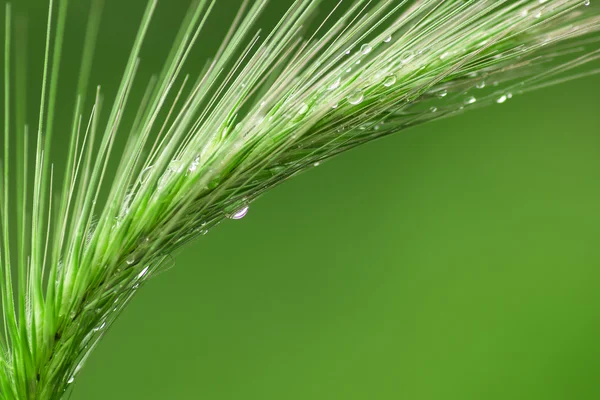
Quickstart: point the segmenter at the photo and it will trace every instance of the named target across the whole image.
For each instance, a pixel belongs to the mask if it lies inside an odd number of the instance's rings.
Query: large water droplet
[[[506,95],[502,95],[501,97],[496,100],[496,102],[500,104],[505,102],[507,100],[507,96]]]
[[[476,88],[478,89],[482,89],[485,88],[486,84],[485,81],[481,81],[480,83],[476,84]]]
[[[469,97],[465,100],[465,104],[472,104],[476,102],[477,101],[475,97],[471,96]]]
[[[365,55],[370,53],[372,50],[372,46],[368,44],[365,44],[361,46],[361,53]]]
[[[584,3],[585,6],[589,6],[591,3],[591,1],[589,0],[585,0]]]
[[[362,91],[360,90],[356,90],[347,97],[348,102],[353,105],[357,105],[361,103],[364,99],[364,95]]]
[[[244,206],[228,216],[231,219],[235,220],[239,220],[245,217],[247,214],[249,210],[249,206],[248,205],[244,205]]]
[[[67,384],[69,384],[73,383],[75,379],[74,376],[72,376],[68,379]]]
[[[391,34],[390,36],[389,34],[384,40],[385,43],[387,43],[391,42],[392,38]]]
[[[383,83],[383,84],[385,87],[389,87],[395,84],[397,80],[396,75],[394,74],[389,75],[391,76],[386,77],[386,78]]]
[[[133,254],[127,257],[129,258],[126,259],[126,263],[129,265],[131,265],[135,263],[135,257]]]

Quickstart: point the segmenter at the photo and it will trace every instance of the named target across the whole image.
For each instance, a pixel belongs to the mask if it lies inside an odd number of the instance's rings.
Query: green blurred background
[[[148,283],[103,340],[76,381],[72,399],[262,399],[545,399],[600,399],[600,246],[600,119],[600,77],[592,77],[515,98],[505,103],[422,126],[349,152],[286,183],[252,205],[249,215],[243,220],[225,223],[175,256],[177,267]],[[108,98],[116,88],[146,0],[107,0],[92,84],[102,83]],[[190,0],[162,0],[142,58],[141,82],[159,69]],[[74,87],[89,0],[72,2],[62,73],[59,124],[70,123]],[[30,31],[30,109],[38,103],[46,0],[18,0],[16,10],[28,15]],[[220,0],[191,63],[199,72],[203,61],[215,51],[240,1]],[[261,24],[268,28],[280,17],[291,1],[273,0]],[[57,136],[66,142],[67,130],[57,130]]]

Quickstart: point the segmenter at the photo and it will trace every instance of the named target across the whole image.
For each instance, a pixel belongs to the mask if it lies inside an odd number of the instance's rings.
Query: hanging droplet
[[[496,100],[496,102],[500,104],[504,103],[507,99],[507,96],[506,95],[502,95],[501,97]]]
[[[348,102],[353,105],[357,105],[361,103],[364,99],[364,95],[362,91],[360,90],[356,90],[347,97]]]
[[[390,76],[386,77],[386,78],[383,83],[383,84],[385,87],[389,87],[395,84],[397,80],[397,78],[395,74],[391,74]]]
[[[372,50],[372,49],[371,45],[367,44],[365,44],[361,46],[361,53],[365,55],[370,53]]]
[[[235,220],[239,220],[245,217],[247,214],[249,210],[249,206],[248,205],[244,205],[244,206],[228,216],[231,219]]]
[[[390,35],[388,36],[384,39],[385,44],[386,43],[387,43],[391,42],[392,38],[392,36]]]
[[[330,90],[334,90],[338,88],[339,88],[341,81],[341,80],[342,79],[338,78],[327,88]]]
[[[469,97],[465,100],[465,104],[472,104],[476,102],[477,101],[475,97],[471,96]]]

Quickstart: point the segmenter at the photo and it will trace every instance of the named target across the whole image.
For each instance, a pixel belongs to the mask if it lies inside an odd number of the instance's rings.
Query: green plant
[[[239,219],[245,215],[249,203],[268,189],[334,155],[368,141],[426,122],[492,103],[504,103],[514,95],[598,71],[576,69],[600,57],[596,48],[600,18],[583,0],[461,1],[424,0],[372,3],[360,0],[345,9],[340,5],[304,39],[299,37],[316,12],[317,0],[297,0],[278,25],[263,41],[252,31],[267,1],[245,2],[217,54],[198,77],[183,74],[187,59],[217,1],[194,0],[161,73],[141,86],[147,91],[139,105],[130,101],[139,62],[139,54],[158,0],[148,4],[116,97],[106,107],[100,87],[91,95],[88,84],[103,0],[93,1],[73,113],[68,158],[59,176],[51,161],[63,40],[69,1],[50,0],[43,81],[38,122],[31,130],[25,118],[25,56],[16,48],[16,68],[12,68],[12,15],[10,5],[6,9],[4,74],[4,125],[1,190],[3,331],[0,376],[0,399],[60,399],[103,334],[144,281],[166,267],[173,250],[208,231],[225,218]],[[118,136],[128,138],[122,154],[112,152]],[[132,125],[123,122],[127,113],[135,116]],[[114,174],[108,164],[119,162]]]

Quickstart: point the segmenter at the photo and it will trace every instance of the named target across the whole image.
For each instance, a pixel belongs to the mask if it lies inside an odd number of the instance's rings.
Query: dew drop
[[[486,84],[485,81],[481,81],[480,83],[476,84],[476,88],[478,89],[482,89],[485,88]]]
[[[327,88],[330,90],[334,90],[338,88],[339,88],[341,81],[341,80],[342,79],[338,78]]]
[[[134,255],[130,255],[126,260],[126,263],[129,265],[131,265],[135,263],[135,259]]]
[[[298,114],[305,114],[308,110],[308,105],[306,103],[302,103],[298,111]]]
[[[415,56],[413,52],[412,51],[408,51],[404,53],[403,53],[400,60],[402,64],[407,64],[411,62],[414,58]]]
[[[197,170],[200,163],[200,156],[197,156],[190,165],[187,171],[191,173],[196,171]]]
[[[542,16],[542,12],[540,11],[538,11],[535,15],[534,13],[534,17],[537,19],[538,19]]]
[[[338,108],[339,104],[337,103],[332,105],[332,109],[334,109]]]
[[[372,50],[372,49],[371,45],[367,44],[363,44],[361,48],[361,53],[365,55],[370,53]]]
[[[439,92],[438,92],[437,96],[440,98],[441,98],[445,97],[448,93],[446,89],[444,89]]]
[[[589,6],[591,3],[591,1],[589,0],[585,0],[584,3],[585,6]]]
[[[142,170],[139,176],[139,177],[140,184],[144,184],[147,181],[151,174],[150,171],[152,170],[153,166],[149,166]]]
[[[144,277],[147,273],[149,269],[149,267],[147,266],[138,274],[137,278],[140,279]]]
[[[432,107],[431,106],[430,111],[433,113],[437,112],[438,109],[436,107]]]
[[[386,78],[383,83],[384,86],[386,87],[390,87],[396,83],[397,79],[396,75],[394,74],[389,75],[391,76],[386,77]]]
[[[228,216],[230,219],[235,220],[239,220],[243,218],[247,215],[249,208],[249,206],[245,205],[244,206],[236,211],[232,214]]]
[[[392,38],[392,36],[390,35],[388,36],[384,39],[385,44],[386,43],[387,43],[391,42]]]
[[[504,103],[507,99],[507,96],[506,95],[502,95],[501,97],[496,100],[496,102],[500,104]]]
[[[353,105],[357,105],[361,103],[364,99],[364,95],[362,91],[360,90],[356,90],[347,97],[348,102]]]
[[[314,167],[318,167],[320,164],[320,162],[315,162],[313,165]]]
[[[465,104],[472,104],[476,102],[477,101],[475,97],[471,96],[469,97],[465,100]]]
[[[69,384],[73,383],[75,378],[73,376],[69,378],[67,382],[67,384]]]

